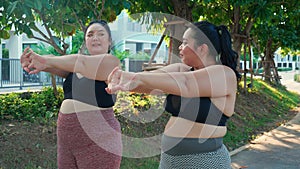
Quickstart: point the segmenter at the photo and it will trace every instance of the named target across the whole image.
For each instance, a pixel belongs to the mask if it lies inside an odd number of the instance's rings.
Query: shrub
[[[299,82],[300,82],[300,74],[295,74],[294,77],[294,81]]]
[[[291,68],[282,68],[280,67],[276,70],[281,71],[291,71],[293,69]]]
[[[32,121],[37,118],[44,119],[48,119],[52,117],[56,116],[63,98],[63,93],[61,88],[58,88],[59,94],[56,98],[54,94],[53,95],[53,91],[51,87],[45,87],[39,92],[30,92],[30,91],[23,93],[13,93],[2,95],[0,95],[0,119],[8,119],[25,120]]]

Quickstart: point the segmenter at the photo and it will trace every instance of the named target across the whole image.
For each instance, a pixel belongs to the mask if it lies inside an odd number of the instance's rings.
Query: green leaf
[[[15,9],[18,2],[19,1],[14,1],[16,2],[10,3],[10,5],[8,7],[8,15],[11,15],[12,13]]]
[[[127,1],[123,1],[123,6],[125,9],[129,9],[131,6],[131,4]]]
[[[46,8],[47,10],[51,9],[51,7],[50,3],[46,0],[42,0],[42,6]]]
[[[24,2],[26,6],[30,8],[34,8],[35,6],[34,5],[34,1],[32,0],[25,0]]]
[[[112,0],[112,4],[115,5],[117,5],[119,2],[119,0]]]
[[[35,0],[35,8],[40,11],[42,10],[42,2],[39,0]]]
[[[8,31],[4,30],[0,30],[0,38],[7,39],[9,39],[10,35]]]

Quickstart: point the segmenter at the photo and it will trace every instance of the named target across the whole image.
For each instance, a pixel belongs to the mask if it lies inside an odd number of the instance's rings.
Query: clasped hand
[[[106,89],[107,93],[113,94],[120,90],[123,91],[131,91],[137,87],[138,87],[139,81],[139,79],[137,79],[136,73],[122,71],[119,67],[115,67],[108,77],[108,86]]]
[[[30,74],[34,74],[38,73],[43,70],[46,69],[46,59],[42,57],[36,53],[32,51],[29,47],[27,47],[22,54],[20,59],[21,65],[24,70]]]

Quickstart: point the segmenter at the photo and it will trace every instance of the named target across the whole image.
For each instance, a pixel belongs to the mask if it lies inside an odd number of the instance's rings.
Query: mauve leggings
[[[114,116],[114,113],[112,109],[106,110],[81,112],[79,113],[64,114],[60,112],[58,117],[57,126],[58,166],[59,169],[116,169],[120,168],[121,157],[122,153],[122,146],[120,124]]]

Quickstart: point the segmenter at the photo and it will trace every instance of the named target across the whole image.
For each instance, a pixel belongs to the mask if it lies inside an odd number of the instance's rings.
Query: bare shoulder
[[[202,69],[208,72],[208,73],[212,73],[216,74],[223,75],[228,78],[235,78],[236,80],[236,75],[234,71],[229,67],[224,65],[211,65],[213,66],[209,66],[205,68]]]
[[[190,67],[187,65],[183,63],[174,63],[170,64],[164,67],[157,70],[151,72],[159,72],[157,73],[164,72],[185,72],[189,71]]]

